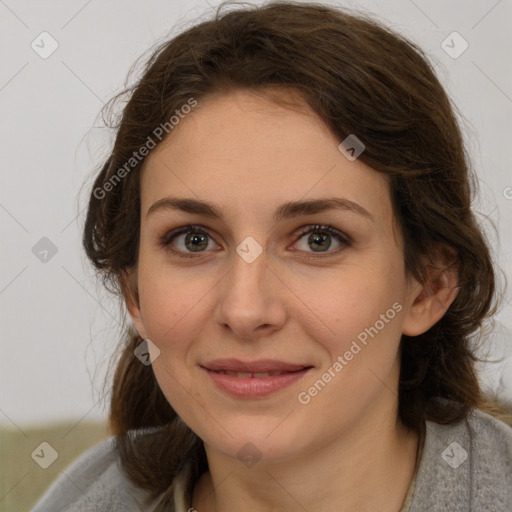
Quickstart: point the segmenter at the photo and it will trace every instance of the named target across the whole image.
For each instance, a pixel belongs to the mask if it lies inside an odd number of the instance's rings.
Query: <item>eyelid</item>
[[[207,228],[199,225],[187,225],[176,228],[170,231],[166,231],[164,235],[160,237],[160,245],[166,246],[169,245],[172,239],[182,234],[185,234],[189,232],[198,232],[203,233],[207,235],[213,239]]]
[[[298,233],[294,236],[300,238],[306,234],[317,231],[327,233],[331,235],[339,238],[346,243],[353,243],[353,240],[350,236],[329,224],[311,224],[299,229]]]

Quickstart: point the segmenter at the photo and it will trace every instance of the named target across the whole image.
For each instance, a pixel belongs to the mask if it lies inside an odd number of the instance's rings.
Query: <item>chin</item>
[[[290,425],[285,427],[275,420],[264,422],[256,428],[254,418],[249,418],[247,422],[238,422],[237,427],[226,425],[226,429],[233,436],[224,435],[220,438],[211,436],[211,430],[203,439],[205,444],[231,458],[240,460],[250,468],[258,462],[273,463],[280,463],[294,458],[300,454],[301,447],[306,451],[304,435],[290,430]]]

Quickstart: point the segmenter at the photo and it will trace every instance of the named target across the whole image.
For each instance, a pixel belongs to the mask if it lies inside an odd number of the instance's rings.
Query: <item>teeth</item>
[[[219,373],[234,376],[240,378],[263,378],[267,377],[280,375],[284,373],[290,373],[288,372],[275,371],[267,372],[239,372],[223,370],[216,371]]]

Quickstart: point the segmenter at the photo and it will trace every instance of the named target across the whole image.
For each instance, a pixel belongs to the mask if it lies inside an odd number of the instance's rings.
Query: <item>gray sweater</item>
[[[455,425],[445,426],[427,420],[424,445],[415,480],[411,486],[412,500],[407,512],[512,512],[512,428],[480,411],[475,411],[469,418]],[[84,453],[61,474],[35,506],[31,512],[96,512],[100,511],[119,512],[139,512],[143,510],[141,505],[145,492],[132,484],[122,472],[115,444],[115,438],[111,437]],[[175,495],[176,507],[168,512],[187,512],[190,505],[185,502],[183,494],[183,481],[186,476],[181,474]],[[156,509],[156,504],[145,511]]]

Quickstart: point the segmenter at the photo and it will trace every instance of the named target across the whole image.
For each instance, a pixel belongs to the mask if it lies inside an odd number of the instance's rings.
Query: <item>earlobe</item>
[[[426,269],[427,279],[423,285],[415,282],[416,285],[412,291],[409,307],[403,322],[402,333],[408,336],[417,336],[427,331],[442,318],[457,296],[458,290],[458,274],[455,262],[446,264],[446,259],[442,258],[441,264],[427,264]]]
[[[141,315],[137,285],[137,269],[135,267],[123,270],[120,278],[121,290],[128,312],[140,336],[145,339],[147,338]]]

